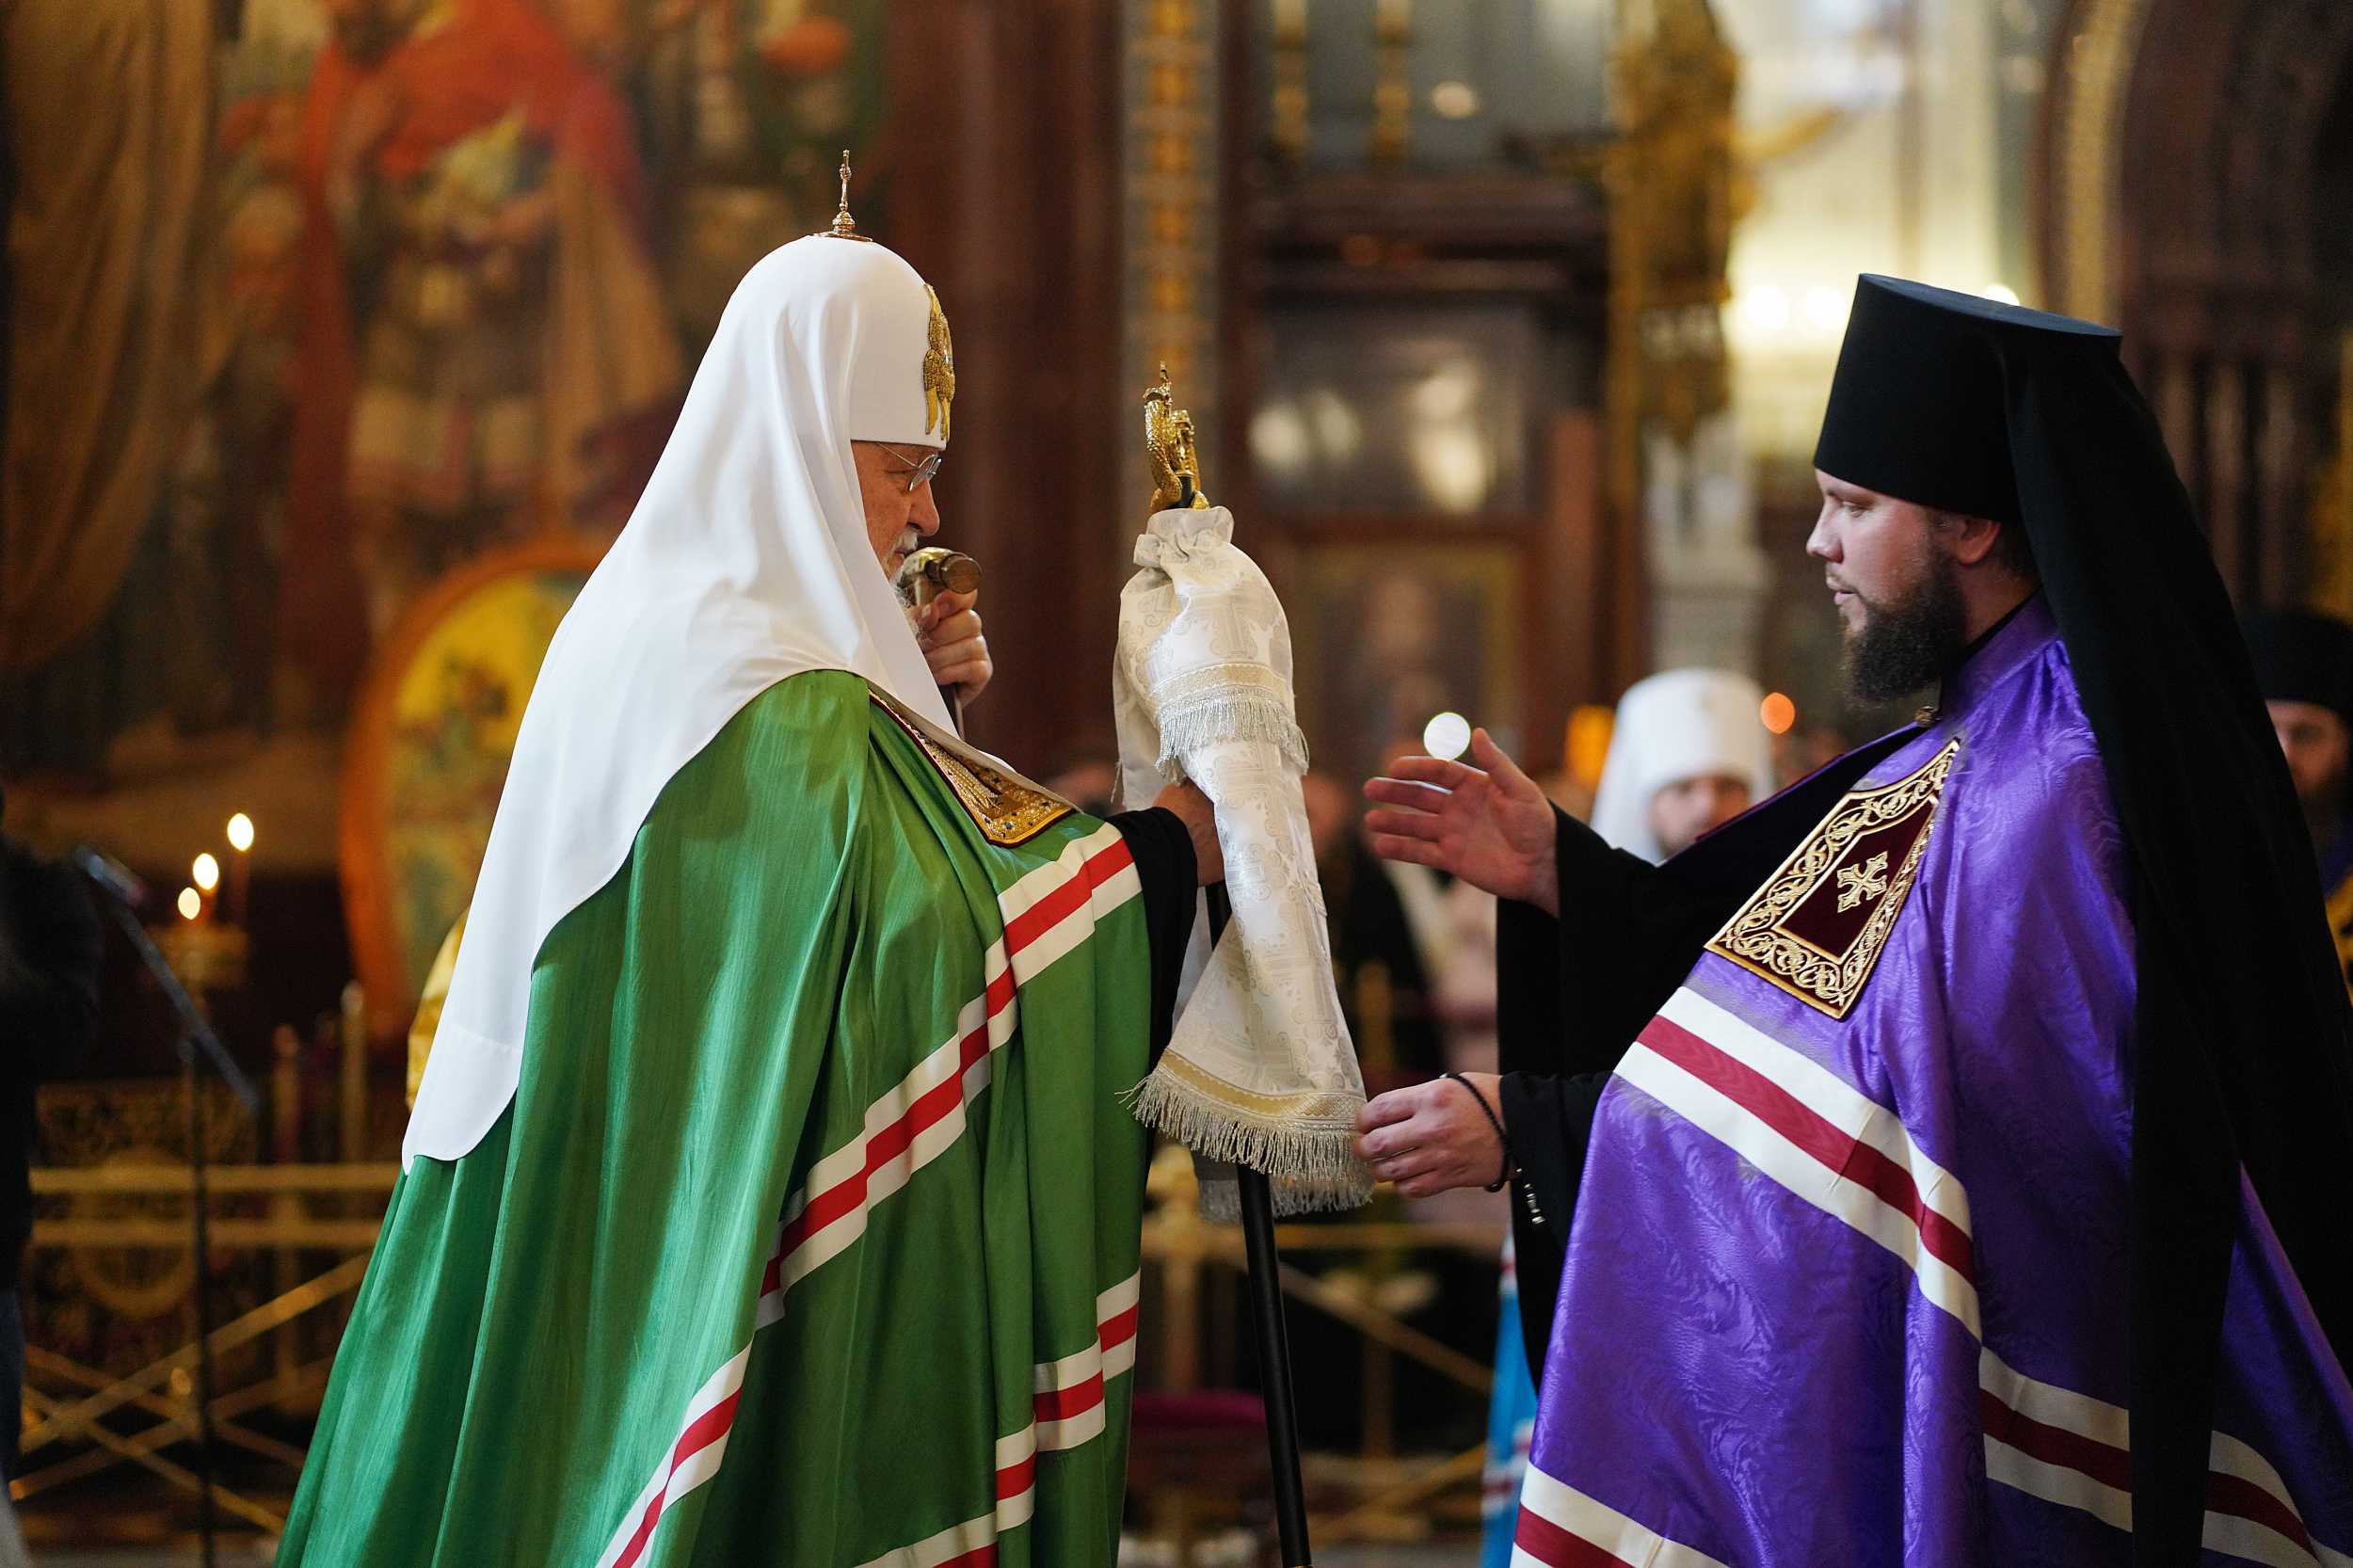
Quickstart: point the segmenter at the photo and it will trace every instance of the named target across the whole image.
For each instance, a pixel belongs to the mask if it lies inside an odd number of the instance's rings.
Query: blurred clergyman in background
[[[1621,699],[1592,820],[1592,827],[1609,843],[1657,864],[1774,792],[1769,737],[1759,717],[1764,694],[1752,679],[1721,669],[1686,668],[1661,672],[1634,684]]]
[[[2263,696],[2287,764],[2317,855],[2320,884],[2340,964],[2353,984],[2353,831],[2349,831],[2348,776],[2353,775],[2353,627],[2335,617],[2309,611],[2282,610],[2249,615],[2242,622]]]
[[[17,1467],[25,1340],[19,1294],[20,1265],[33,1222],[29,1167],[36,1132],[35,1096],[40,1082],[72,1067],[88,1051],[98,1014],[98,976],[103,956],[102,931],[73,870],[38,856],[22,842],[0,832],[0,1472],[13,1480]],[[4,820],[6,795],[0,795],[0,820]]]

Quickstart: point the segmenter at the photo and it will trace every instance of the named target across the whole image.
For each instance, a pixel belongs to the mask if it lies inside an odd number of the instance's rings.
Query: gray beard
[[[1966,613],[1955,565],[1943,555],[1933,555],[1923,581],[1903,599],[1881,604],[1858,597],[1866,611],[1862,626],[1848,636],[1845,650],[1845,673],[1849,695],[1860,703],[1874,704],[1893,701],[1915,692],[1943,678],[1966,647]]]

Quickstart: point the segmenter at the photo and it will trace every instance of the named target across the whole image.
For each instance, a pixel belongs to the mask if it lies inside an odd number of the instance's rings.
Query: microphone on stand
[[[87,844],[79,844],[69,851],[69,857],[77,868],[109,893],[117,902],[135,909],[144,907],[150,901],[150,890],[143,881],[118,861]]]
[[[110,894],[110,913],[178,1016],[177,1047],[184,1069],[191,1199],[190,1223],[198,1337],[195,1400],[196,1468],[201,1505],[199,1528],[201,1561],[209,1568],[216,1561],[214,1375],[209,1216],[206,1173],[209,1138],[205,1128],[204,1099],[198,1080],[200,1060],[208,1063],[250,1118],[260,1112],[260,1098],[249,1080],[223,1047],[201,1007],[189,992],[139,919],[138,910],[149,899],[149,888],[134,872],[86,843],[68,852],[73,866]]]

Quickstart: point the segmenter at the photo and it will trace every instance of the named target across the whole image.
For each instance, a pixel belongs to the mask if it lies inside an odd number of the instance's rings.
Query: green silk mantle
[[[344,1341],[278,1560],[281,1568],[682,1568],[1111,1564],[1116,1552],[1134,1346],[1145,1135],[1118,1098],[1146,1072],[1149,959],[1135,872],[1116,830],[1074,814],[1012,849],[988,842],[931,761],[855,676],[821,671],[784,680],[756,700],[670,782],[615,878],[554,928],[536,959],[520,1083],[509,1109],[478,1146],[452,1163],[421,1158],[398,1184]]]

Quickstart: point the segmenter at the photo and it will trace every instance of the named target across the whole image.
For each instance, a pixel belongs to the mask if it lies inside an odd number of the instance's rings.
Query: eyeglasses
[[[938,472],[944,461],[944,449],[933,449],[919,462],[905,458],[894,448],[887,444],[877,443],[888,456],[909,471],[907,488],[910,493],[917,488],[933,480]]]

